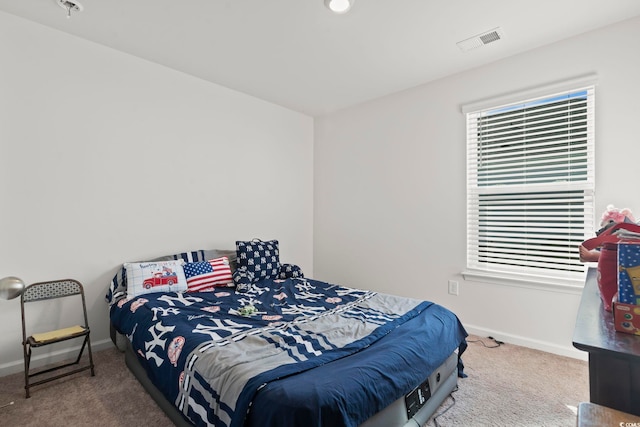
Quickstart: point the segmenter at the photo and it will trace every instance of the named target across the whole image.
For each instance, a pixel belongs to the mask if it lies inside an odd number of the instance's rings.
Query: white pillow
[[[153,292],[179,292],[187,290],[187,283],[182,266],[185,262],[182,260],[173,260],[169,261],[146,262],[132,263],[124,263],[124,267],[127,275],[127,296],[130,298],[140,295]]]

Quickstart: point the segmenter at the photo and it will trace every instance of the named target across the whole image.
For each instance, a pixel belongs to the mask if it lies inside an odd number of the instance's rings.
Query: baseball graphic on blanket
[[[184,337],[178,336],[172,340],[167,350],[167,353],[170,361],[173,366],[177,366],[177,361],[179,357],[185,342]]]

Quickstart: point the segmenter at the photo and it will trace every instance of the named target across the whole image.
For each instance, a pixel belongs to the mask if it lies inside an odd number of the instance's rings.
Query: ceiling
[[[337,16],[326,9],[322,0],[80,0],[84,10],[67,19],[65,10],[59,7],[55,0],[0,0],[0,10],[83,38],[312,116],[327,114],[356,104],[431,81],[610,24],[640,15],[640,0],[545,0],[529,1],[497,0],[357,0],[349,13]],[[455,43],[500,26],[505,36],[501,40],[466,52],[460,50]]]

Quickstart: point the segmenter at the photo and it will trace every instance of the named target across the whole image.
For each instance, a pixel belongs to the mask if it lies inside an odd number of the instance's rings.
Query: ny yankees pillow
[[[253,283],[263,279],[273,279],[277,278],[280,269],[279,248],[279,244],[277,240],[265,241],[256,240],[252,241],[236,241],[237,263],[238,268],[246,266],[246,270],[254,275]]]
[[[282,264],[279,272],[278,279],[297,278],[305,278],[302,269],[298,266],[294,264]]]

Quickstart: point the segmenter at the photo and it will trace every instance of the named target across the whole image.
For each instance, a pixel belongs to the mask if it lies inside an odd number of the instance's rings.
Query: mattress
[[[381,426],[422,424],[455,386],[462,367],[460,356],[466,346],[464,329],[454,313],[434,303],[344,287],[308,279],[262,281],[248,293],[237,293],[232,289],[190,294],[151,293],[119,303],[110,309],[113,326],[128,338],[131,349],[127,357],[128,367],[140,365],[137,376],[148,380],[156,394],[171,405],[187,424],[226,426],[266,426],[297,425],[320,426]],[[243,310],[248,305],[256,310]]]
[[[431,394],[411,410],[410,401],[408,397],[420,390],[420,385],[361,424],[360,427],[420,427],[424,425],[444,401],[457,387],[458,371],[458,351],[450,355],[445,362],[434,370],[421,384],[427,383]],[[151,382],[128,341],[122,340],[123,336],[118,336],[116,331],[112,328],[112,338],[114,342],[118,341],[125,353],[125,362],[128,368],[163,411],[177,427],[190,427],[194,425],[180,413]]]

